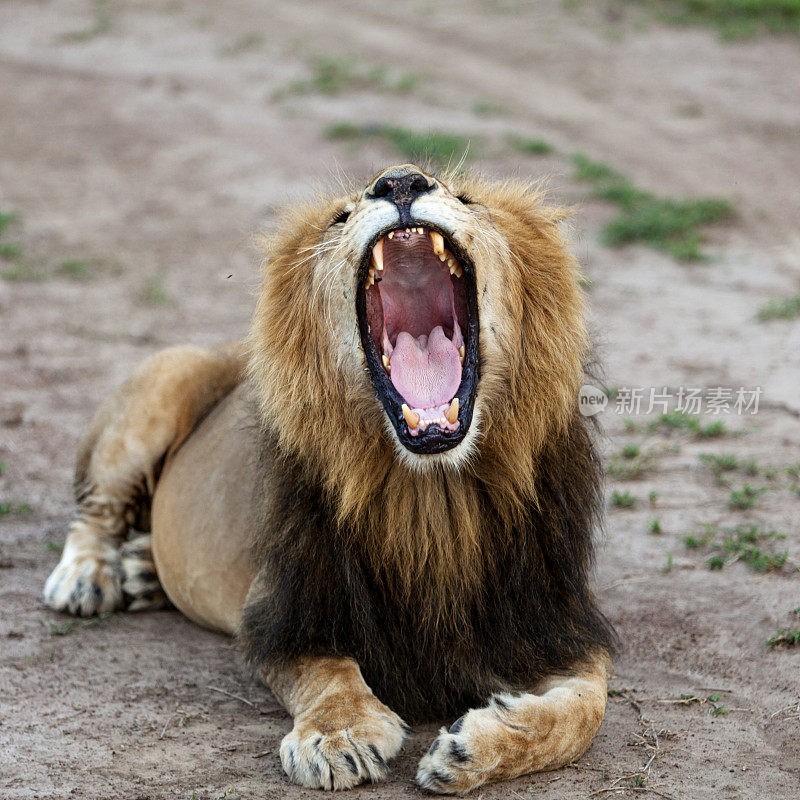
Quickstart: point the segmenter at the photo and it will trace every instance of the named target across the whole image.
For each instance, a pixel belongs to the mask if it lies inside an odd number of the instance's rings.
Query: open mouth
[[[478,319],[474,272],[471,261],[439,232],[422,226],[388,231],[379,237],[367,252],[360,272],[356,306],[361,338],[373,384],[402,444],[415,453],[439,453],[456,446],[465,436],[471,423],[478,375],[477,362]]]

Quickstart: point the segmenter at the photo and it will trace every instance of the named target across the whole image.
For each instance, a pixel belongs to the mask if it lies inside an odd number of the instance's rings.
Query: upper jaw
[[[400,444],[409,452],[419,455],[442,453],[458,446],[468,434],[472,421],[479,374],[478,353],[479,319],[474,264],[468,253],[459,245],[456,232],[441,223],[416,219],[406,228],[398,230],[396,219],[376,229],[364,248],[357,274],[356,310],[361,341],[372,383]],[[367,292],[376,292],[376,277],[379,281],[388,274],[378,269],[382,248],[395,237],[407,232],[430,238],[431,248],[439,259],[443,271],[463,283],[462,301],[465,305],[465,315],[459,327],[454,307],[453,318],[457,331],[446,329],[446,335],[457,347],[459,334],[463,343],[459,351],[461,358],[461,375],[455,392],[439,406],[419,408],[408,402],[392,381],[385,346],[376,345],[367,310]],[[388,345],[390,354],[397,340]],[[428,341],[427,336],[419,341]]]

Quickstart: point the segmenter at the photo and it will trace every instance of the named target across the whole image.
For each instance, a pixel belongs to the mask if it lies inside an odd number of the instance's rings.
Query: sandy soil
[[[273,223],[276,208],[345,173],[364,178],[397,156],[379,141],[358,148],[325,140],[325,125],[340,119],[450,129],[486,138],[475,164],[493,174],[549,175],[556,199],[581,202],[587,189],[572,182],[566,159],[513,155],[502,143],[507,132],[543,137],[565,154],[579,149],[617,166],[645,188],[675,196],[713,194],[732,198],[740,211],[738,223],[712,232],[711,263],[686,267],[642,247],[606,251],[596,241],[610,207],[585,199],[575,221],[576,247],[591,279],[592,313],[612,386],[763,387],[759,415],[727,419],[731,434],[715,441],[627,427],[610,407],[604,414],[609,456],[634,443],[653,455],[648,470],[635,480],[608,482],[640,499],[633,510],[610,508],[596,576],[602,603],[624,640],[605,723],[589,753],[571,768],[479,791],[480,797],[602,798],[611,792],[697,799],[800,797],[800,649],[768,649],[764,642],[779,627],[800,627],[792,612],[800,603],[800,500],[785,469],[800,459],[800,321],[758,324],[754,312],[768,297],[799,291],[800,66],[798,42],[768,37],[732,46],[701,30],[673,30],[588,7],[567,12],[560,2],[331,2],[323,4],[125,0],[118,3],[8,0],[0,4],[0,208],[17,210],[20,221],[7,237],[22,243],[36,280],[0,282],[0,500],[31,509],[0,516],[0,798],[300,798],[315,794],[286,784],[275,750],[290,721],[249,673],[229,641],[191,624],[175,612],[113,616],[95,625],[75,624],[43,608],[39,597],[71,513],[70,479],[76,440],[96,405],[143,357],[166,344],[233,339],[246,331],[257,270],[253,233]],[[410,95],[368,91],[274,98],[274,92],[309,74],[309,58],[344,53],[423,77]],[[747,521],[785,532],[790,566],[767,575],[735,563],[713,572],[704,567],[709,550],[687,550],[683,535],[702,533],[704,523],[733,526]],[[697,458],[702,452],[733,453],[779,472],[730,478],[768,489],[747,512],[727,508],[728,491]],[[416,797],[412,775],[437,726],[418,729],[384,785],[355,790],[355,797]],[[76,280],[57,268],[68,257],[89,261],[89,273]],[[508,110],[505,115],[477,115],[474,104],[489,101]],[[720,696],[715,702],[673,703],[681,695]],[[663,533],[647,531],[656,516]]]

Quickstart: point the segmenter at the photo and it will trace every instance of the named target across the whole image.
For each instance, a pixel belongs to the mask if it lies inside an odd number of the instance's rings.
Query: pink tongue
[[[422,336],[416,339],[406,331],[401,332],[397,337],[395,346],[390,357],[392,383],[411,408],[429,408],[450,402],[457,391],[461,378],[461,365],[458,350],[446,336],[441,326],[436,326],[428,337]]]

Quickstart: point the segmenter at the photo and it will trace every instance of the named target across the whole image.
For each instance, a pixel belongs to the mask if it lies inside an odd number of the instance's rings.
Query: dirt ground
[[[318,796],[286,783],[276,751],[291,721],[252,676],[229,640],[194,626],[175,612],[112,616],[95,624],[75,623],[42,607],[41,588],[56,561],[72,509],[70,483],[76,440],[98,402],[146,355],[173,342],[207,343],[239,337],[247,330],[258,266],[253,233],[274,223],[277,208],[344,174],[364,179],[399,156],[378,139],[359,146],[327,140],[325,127],[340,120],[453,130],[483,139],[470,162],[492,175],[548,176],[555,199],[578,204],[574,244],[591,280],[589,296],[609,385],[626,387],[762,387],[759,413],[725,417],[728,434],[708,440],[686,431],[650,430],[643,414],[626,423],[613,401],[602,415],[610,464],[627,444],[645,453],[642,475],[610,477],[608,489],[638,498],[632,510],[610,505],[596,570],[601,603],[622,637],[606,719],[591,750],[571,768],[477,791],[476,797],[561,799],[640,794],[677,799],[800,798],[800,649],[766,647],[777,628],[800,628],[800,493],[788,467],[800,461],[800,320],[758,323],[755,313],[770,297],[800,292],[800,146],[800,43],[770,36],[731,45],[709,30],[665,28],[612,4],[487,2],[282,2],[183,0],[6,0],[0,4],[0,209],[19,215],[5,238],[21,243],[27,272],[0,284],[0,500],[11,504],[0,517],[0,798],[294,798]],[[710,232],[710,262],[686,266],[645,247],[602,248],[598,231],[614,210],[587,197],[563,154],[579,150],[612,164],[645,189],[671,196],[721,195],[735,202],[738,220]],[[286,88],[309,76],[314,57],[345,55],[422,77],[410,93],[366,89],[304,94]],[[686,548],[684,537],[749,522],[787,535],[763,546],[788,553],[787,565],[774,572],[753,572],[742,559],[711,572],[706,565],[714,547]],[[438,726],[419,727],[394,766],[389,783],[353,790],[354,797],[415,798],[414,768]],[[518,155],[502,145],[508,132],[539,137],[555,145],[556,156]],[[699,458],[702,453],[730,454],[759,466],[727,473],[727,488]],[[730,509],[730,493],[746,483],[763,490],[749,510]]]

